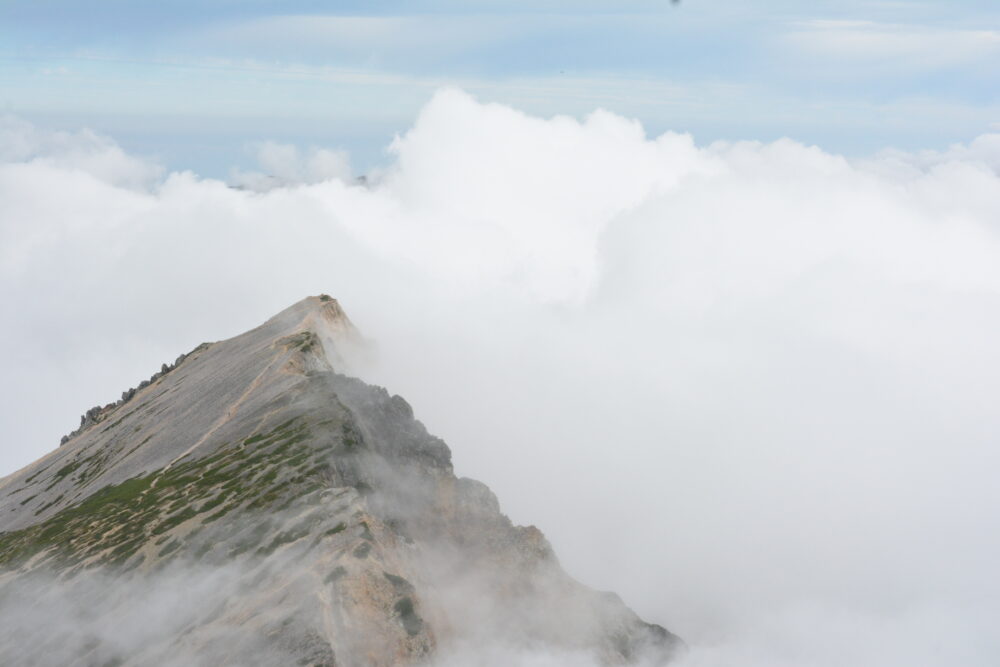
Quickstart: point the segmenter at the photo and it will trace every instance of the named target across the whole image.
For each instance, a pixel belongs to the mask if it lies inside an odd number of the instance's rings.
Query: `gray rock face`
[[[0,481],[0,662],[41,664],[314,665],[488,664],[490,655],[515,656],[536,651],[567,658],[567,664],[663,664],[683,646],[679,640],[661,627],[643,622],[613,594],[594,591],[566,576],[539,529],[512,525],[485,484],[453,475],[449,447],[426,431],[404,399],[344,374],[346,360],[363,342],[336,301],[326,296],[306,298],[246,334],[195,349],[111,405],[87,412],[79,428],[48,456]]]

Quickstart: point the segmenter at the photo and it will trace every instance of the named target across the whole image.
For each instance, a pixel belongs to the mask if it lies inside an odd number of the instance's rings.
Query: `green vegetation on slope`
[[[34,526],[0,535],[0,569],[16,568],[36,555],[61,567],[82,565],[125,565],[130,568],[143,562],[139,552],[146,544],[199,515],[201,520],[193,523],[195,531],[233,511],[281,510],[297,498],[321,489],[331,473],[329,466],[330,446],[318,448],[305,422],[293,419],[279,425],[270,431],[224,447],[208,457],[180,462],[167,468],[103,488],[79,503]],[[294,539],[304,528],[283,536],[265,548],[272,550],[281,544]],[[180,544],[171,541],[159,551],[160,557],[175,552]],[[70,474],[78,467],[71,464],[72,470],[62,469],[55,473],[60,477]]]

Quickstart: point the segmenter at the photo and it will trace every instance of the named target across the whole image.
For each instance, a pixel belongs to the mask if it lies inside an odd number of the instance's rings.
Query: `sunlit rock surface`
[[[49,455],[0,482],[0,663],[52,665],[308,665],[501,664],[537,653],[570,664],[663,664],[682,647],[679,640],[661,627],[643,622],[614,594],[590,590],[565,574],[538,528],[513,526],[486,485],[454,476],[447,445],[427,432],[404,399],[343,374],[364,342],[336,301],[325,295],[304,299],[246,334],[198,347],[114,404],[87,411],[79,428]]]

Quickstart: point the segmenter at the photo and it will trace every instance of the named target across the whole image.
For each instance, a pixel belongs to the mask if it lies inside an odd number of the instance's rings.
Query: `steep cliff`
[[[336,301],[325,295],[304,299],[246,334],[194,349],[113,404],[87,411],[79,428],[48,456],[0,481],[0,659],[5,664],[399,665],[454,660],[487,662],[492,652],[538,651],[606,664],[663,663],[678,651],[681,642],[663,628],[643,622],[613,594],[593,591],[565,575],[540,530],[512,525],[485,484],[454,476],[448,446],[427,432],[404,399],[344,374],[346,360],[362,340]]]

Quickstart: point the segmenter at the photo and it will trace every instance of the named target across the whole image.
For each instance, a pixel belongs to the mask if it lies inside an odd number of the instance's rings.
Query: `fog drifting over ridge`
[[[271,173],[233,175],[248,191],[186,173],[168,173],[91,133],[43,133],[14,118],[0,122],[0,277],[5,312],[0,469],[5,474],[52,449],[87,407],[106,402],[199,342],[239,334],[306,294],[331,292],[377,348],[375,365],[359,374],[406,397],[425,424],[453,448],[456,472],[488,483],[514,521],[542,527],[571,574],[598,588],[615,590],[647,620],[665,625],[693,645],[687,665],[988,665],[999,655],[1000,588],[994,569],[1000,555],[1000,491],[996,486],[1000,354],[994,341],[1000,313],[1000,134],[943,152],[885,153],[857,162],[789,141],[698,146],[682,133],[647,138],[638,124],[602,110],[583,120],[535,118],[449,90],[439,93],[392,148],[390,166],[358,185],[342,153],[263,146],[262,163]]]

